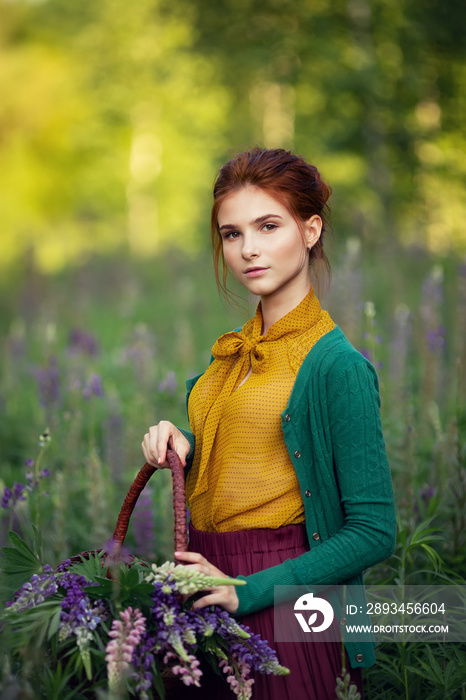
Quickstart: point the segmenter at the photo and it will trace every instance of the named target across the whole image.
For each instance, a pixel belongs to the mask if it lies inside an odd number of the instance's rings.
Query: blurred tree
[[[7,162],[0,193],[0,205],[10,202],[11,216],[5,231],[5,247],[10,258],[29,243],[36,243],[40,265],[53,268],[82,250],[115,247],[127,239],[132,250],[141,254],[153,253],[162,243],[181,237],[183,249],[192,248],[199,243],[195,233],[208,204],[213,154],[224,148],[221,125],[225,120],[227,96],[213,87],[214,66],[191,48],[192,24],[188,10],[164,12],[156,0],[141,0],[135,8],[120,0],[82,1],[79,13],[63,0],[51,0],[37,5],[3,3],[1,12],[9,18],[4,27],[5,72],[0,79],[15,108],[0,107],[0,123],[10,123],[15,136],[0,143],[0,157]]]
[[[167,242],[178,242],[185,249],[205,242],[210,185],[216,168],[230,153],[256,143],[295,149],[317,163],[333,187],[334,224],[339,236],[358,235],[366,242],[389,243],[394,234],[408,243],[426,243],[434,250],[466,247],[465,141],[466,49],[459,34],[466,18],[466,5],[459,0],[446,4],[436,0],[333,0],[218,0],[178,0],[139,0],[135,6],[120,0],[42,1],[0,0],[0,204],[3,214],[3,262],[7,262],[33,243],[42,267],[54,268],[87,250],[108,249],[128,241],[133,252],[152,254]]]
[[[297,0],[225,0],[220,5],[198,0],[198,28],[196,48],[211,54],[222,71],[218,78],[232,90],[236,118],[229,123],[229,141],[239,149],[256,141],[268,145],[292,147],[318,163],[335,189],[335,223],[340,232],[357,233],[367,240],[384,235],[388,241],[395,232],[409,242],[427,242],[438,250],[451,244],[465,248],[466,238],[463,222],[466,213],[465,182],[465,44],[457,37],[466,20],[466,4],[457,0],[447,6],[439,0],[389,2],[385,0],[337,0],[333,2]]]

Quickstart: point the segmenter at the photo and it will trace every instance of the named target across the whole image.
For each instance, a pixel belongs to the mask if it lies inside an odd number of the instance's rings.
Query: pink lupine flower
[[[222,660],[219,662],[219,666],[223,671],[224,673],[228,674],[226,679],[232,692],[238,697],[238,700],[249,700],[252,696],[252,686],[255,680],[249,677],[252,668],[245,662],[237,658],[234,654],[232,661],[230,666],[226,660]]]
[[[137,609],[133,611],[132,607],[129,607],[120,613],[121,620],[114,620],[109,635],[112,639],[108,644],[106,648],[107,673],[110,688],[113,689],[119,685],[124,674],[128,669],[131,662],[133,653],[146,629],[145,620],[141,612]]]
[[[171,666],[171,670],[174,674],[179,676],[181,681],[187,686],[192,685],[200,686],[200,679],[202,675],[202,671],[198,668],[200,664],[199,660],[193,655],[187,654],[185,659],[177,656],[171,652],[167,652],[163,660],[164,664],[166,664],[172,659],[176,659],[179,663]]]

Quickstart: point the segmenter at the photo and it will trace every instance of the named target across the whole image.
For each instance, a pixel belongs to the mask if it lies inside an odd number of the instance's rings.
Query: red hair
[[[327,203],[332,190],[323,180],[317,168],[309,164],[301,157],[283,149],[265,149],[256,147],[248,151],[239,153],[221,168],[216,179],[213,192],[214,200],[211,216],[211,231],[215,273],[218,287],[226,293],[226,283],[227,267],[223,257],[222,239],[218,227],[218,215],[220,207],[227,197],[243,187],[251,186],[259,188],[265,191],[285,206],[300,226],[313,215],[319,215],[322,220],[322,229],[320,238],[310,250],[310,264],[322,264],[330,273],[330,265],[323,248],[323,238],[328,226],[330,212]],[[219,263],[221,259],[223,270],[222,282],[219,276]]]

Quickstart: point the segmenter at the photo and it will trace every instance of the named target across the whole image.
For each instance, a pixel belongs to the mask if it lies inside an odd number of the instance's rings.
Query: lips
[[[268,269],[268,268],[257,267],[253,267],[246,270],[245,269],[245,274],[249,277],[258,277],[265,273]]]

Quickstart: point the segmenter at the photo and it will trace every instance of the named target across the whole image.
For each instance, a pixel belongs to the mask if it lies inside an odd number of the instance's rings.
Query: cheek
[[[224,245],[222,249],[223,251],[223,256],[224,260],[228,267],[230,267],[234,266],[235,258],[235,252],[232,248],[231,246],[225,245]]]
[[[308,251],[302,238],[301,237],[297,238],[293,237],[293,238],[277,241],[274,251],[274,254],[281,257],[286,261],[295,262],[301,261],[307,258]]]

